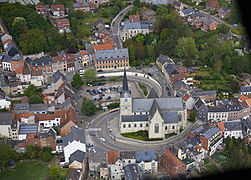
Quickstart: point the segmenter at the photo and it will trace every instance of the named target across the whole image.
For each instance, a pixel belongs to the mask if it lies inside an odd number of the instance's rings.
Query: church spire
[[[126,69],[124,66],[124,72],[123,85],[123,91],[128,91],[128,85],[126,73]]]

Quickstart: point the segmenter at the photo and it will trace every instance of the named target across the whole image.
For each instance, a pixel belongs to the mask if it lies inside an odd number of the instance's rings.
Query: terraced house
[[[95,66],[97,70],[106,70],[104,71],[118,69],[129,68],[129,56],[127,47],[122,49],[114,49],[108,50],[110,49],[104,50],[99,50],[95,51]]]

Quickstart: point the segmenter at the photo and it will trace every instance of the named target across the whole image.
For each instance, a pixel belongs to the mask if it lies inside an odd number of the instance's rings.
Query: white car
[[[105,139],[101,137],[102,138],[98,138],[103,142],[107,141]]]

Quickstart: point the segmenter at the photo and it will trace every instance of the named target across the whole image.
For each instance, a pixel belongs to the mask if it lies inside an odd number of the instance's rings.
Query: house
[[[146,22],[153,23],[155,20],[156,12],[150,9],[145,8],[145,9],[140,10],[140,14],[143,21],[148,21]]]
[[[62,116],[60,126],[60,133],[62,137],[70,133],[72,125],[73,126],[77,126],[77,115],[75,110],[71,107],[69,107],[66,111],[64,115]]]
[[[187,172],[186,171],[186,166],[183,161],[182,161],[177,157],[171,153],[171,151],[167,149],[160,157],[160,166],[164,172],[172,177],[176,176],[178,174]]]
[[[158,166],[157,155],[155,150],[148,150],[144,151],[136,151],[136,161],[140,168],[140,171],[146,173],[144,172],[157,173],[158,171]]]
[[[182,99],[185,104],[185,106],[187,110],[192,110],[194,108],[195,100],[195,99],[188,94],[185,94],[182,98]]]
[[[202,143],[202,147],[206,150],[208,156],[210,156],[216,152],[218,146],[222,143],[223,143],[223,134],[221,130],[221,129],[216,126],[211,126],[213,127],[207,127],[203,129],[200,133],[200,139]]]
[[[138,15],[130,15],[129,18],[129,22],[140,22],[140,16]]]
[[[166,55],[160,54],[156,60],[157,65],[158,65],[162,72],[164,72],[164,67],[169,64],[174,64],[174,62],[170,57]]]
[[[174,8],[178,11],[180,11],[184,9],[183,3],[182,2],[174,1],[173,4]]]
[[[37,5],[36,6],[37,13],[45,17],[47,16],[47,10],[45,5],[39,4]]]
[[[19,51],[16,45],[15,44],[15,43],[10,42],[6,44],[5,43],[4,48],[9,56],[12,58],[17,55],[19,55]]]
[[[246,95],[251,94],[251,86],[243,86],[245,87],[240,87],[240,93]]]
[[[205,122],[207,121],[208,117],[208,107],[206,105],[205,101],[203,99],[199,98],[195,100],[194,106],[194,110],[196,114],[197,120],[199,120]]]
[[[55,93],[55,103],[60,104],[62,104],[65,100],[69,98],[69,97],[74,98],[75,94],[75,93],[71,88],[69,85],[64,82],[57,90]]]
[[[148,138],[164,138],[164,135],[170,133],[174,132],[178,133],[180,127],[185,128],[187,121],[187,112],[184,106],[181,98],[154,98],[136,99],[132,99],[131,92],[128,87],[126,72],[124,68],[124,72],[123,87],[120,93],[120,119],[119,124],[121,133],[136,132],[140,130],[148,130]]]
[[[206,8],[210,10],[211,11],[217,10],[219,8],[219,4],[217,0],[209,0],[206,4]]]
[[[75,11],[80,10],[84,12],[89,12],[91,8],[90,7],[89,3],[85,2],[76,2],[78,3],[73,3],[73,7]]]
[[[11,65],[11,60],[10,56],[6,55],[8,54],[4,54],[1,56],[2,68],[4,71],[11,71],[12,70]]]
[[[219,16],[222,18],[224,18],[230,14],[230,10],[229,6],[224,6],[220,8],[218,12]]]
[[[12,113],[10,112],[1,112],[0,115],[0,137],[12,138],[11,137],[11,119]]]
[[[73,54],[71,53],[72,54],[67,54],[65,55],[67,66],[67,72],[70,72],[75,70],[75,59]]]
[[[134,151],[120,151],[120,158],[122,159],[123,163],[123,167],[124,167],[128,164],[132,164],[136,163],[136,152]]]
[[[178,97],[182,97],[183,96],[187,93],[188,93],[190,88],[182,81],[180,80],[176,81],[172,86],[173,91],[174,95],[174,96]]]
[[[187,144],[182,142],[178,142],[178,143],[168,145],[167,148],[168,149],[170,150],[172,154],[179,158],[180,160],[184,160],[188,158],[189,152]]]
[[[91,48],[94,52],[98,50],[111,50],[115,47],[114,46],[113,42],[109,42],[111,43],[107,43],[98,45],[91,46]],[[87,54],[90,54],[88,52],[87,50]]]
[[[90,152],[88,157],[89,169],[92,172],[97,172],[101,166],[103,164],[107,164],[107,152]]]
[[[11,99],[5,95],[5,92],[0,89],[0,109],[2,109],[9,110],[11,105]]]
[[[188,16],[188,17],[187,21],[191,23],[193,25],[195,20],[197,20],[201,18],[202,18],[202,13],[198,12],[196,12],[192,14]]]
[[[80,150],[78,150],[76,151],[70,155],[69,162],[69,168],[78,169],[79,169],[83,172],[85,171],[87,159],[86,161],[86,153]]]
[[[139,22],[122,22],[121,25],[120,34],[120,38],[123,42],[130,38],[134,37],[135,36],[140,33],[144,34],[144,35],[149,33],[149,25],[147,24],[143,24]]]
[[[71,32],[70,27],[70,23],[68,18],[63,18],[65,19],[57,19],[56,21],[56,25],[59,31],[59,33],[67,32]]]
[[[192,91],[191,96],[196,99],[199,98],[203,99],[203,100],[208,102],[211,101],[215,101],[216,99],[216,91]]]
[[[45,82],[45,77],[44,79],[43,72],[40,70],[36,70],[38,71],[31,71],[31,76],[30,83],[37,87],[41,87]]]
[[[19,128],[18,136],[18,140],[25,140],[26,138],[29,134],[37,134],[39,131],[38,132],[39,128],[38,124],[28,125],[24,124],[24,125],[21,124]]]
[[[42,71],[44,73],[52,72],[51,62],[51,58],[50,56],[47,56],[43,57],[32,60],[30,58],[26,58],[25,60],[28,64],[32,71]]]
[[[205,31],[209,30],[212,31],[217,29],[218,25],[215,21],[209,18],[204,18],[203,20],[203,24],[201,28],[201,30]]]
[[[20,79],[21,82],[23,83],[27,83],[27,84],[31,82],[31,70],[26,60],[23,65],[22,72],[21,74],[17,74],[17,71],[16,74],[17,78]]]
[[[99,171],[100,171],[100,178],[103,179],[108,179],[109,177],[109,170],[107,166],[107,164],[103,164],[105,163],[101,164]]]
[[[242,124],[241,120],[234,120],[232,121],[224,122],[223,126],[224,130],[224,139],[228,137],[229,136],[230,138],[235,137],[237,140],[240,136],[241,139],[243,139],[243,135],[242,130],[243,132]]]
[[[91,27],[94,28],[100,29],[104,29],[105,23],[103,19],[99,19],[93,24],[91,24]]]
[[[107,161],[108,167],[110,170],[110,178],[114,180],[121,179],[121,177],[123,173],[122,168],[123,170],[123,164],[122,160],[119,156],[119,151],[108,151],[108,156]]]
[[[80,58],[81,56],[82,66],[83,68],[87,68],[90,64],[89,60],[89,56],[86,50],[84,51],[80,51],[80,56],[81,54]]]
[[[179,11],[179,15],[183,17],[189,16],[190,15],[194,13],[195,12],[194,9],[189,7],[189,8],[184,9]]]
[[[143,178],[143,177],[140,170],[139,166],[136,164],[128,164],[125,168],[125,180],[142,180]]]
[[[63,4],[58,4],[56,5],[51,5],[51,11],[54,17],[65,17],[65,8]]]
[[[47,129],[54,126],[60,126],[61,115],[62,111],[55,111],[55,114],[40,114],[35,116],[35,122],[39,124],[39,128],[40,127],[44,129]]]
[[[62,56],[55,56],[51,58],[52,68],[53,72],[59,71],[62,72],[66,72],[67,70],[67,66],[66,59],[64,55],[60,55]]]
[[[105,70],[105,71],[117,69],[129,68],[129,56],[127,47],[122,49],[115,49],[109,50],[111,49],[103,50],[99,50],[95,51],[95,66],[97,70]]]
[[[13,40],[12,36],[7,33],[4,33],[1,37],[1,39],[2,43],[6,42],[8,40]]]
[[[66,180],[82,180],[82,174],[80,170],[74,169],[69,169],[68,174],[67,172]]]
[[[75,66],[75,70],[78,71],[83,70],[83,60],[82,60],[80,52],[76,53],[74,55]],[[88,57],[88,62],[89,64],[89,56],[87,53],[86,57],[84,54],[84,59],[86,59],[86,61]]]
[[[35,124],[35,114],[33,113],[24,113],[18,114],[14,113],[13,118],[14,119],[18,121],[22,124],[31,124],[29,125]]]
[[[74,126],[71,126],[71,132],[65,136],[63,138],[63,143],[65,162],[68,163],[70,162],[70,158],[71,154],[72,154],[78,150],[83,151],[81,152],[86,152],[86,148],[84,132],[83,133],[82,129]]]

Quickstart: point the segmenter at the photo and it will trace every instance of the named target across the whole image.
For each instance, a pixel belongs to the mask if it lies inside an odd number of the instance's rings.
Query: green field
[[[41,164],[34,161],[28,161],[26,162],[18,162],[15,167],[16,168],[5,170],[5,171],[0,173],[0,180],[45,180],[49,173],[49,169],[47,165]]]

